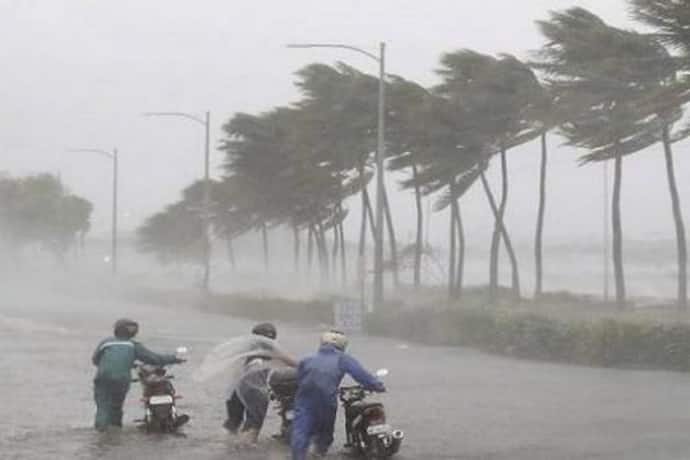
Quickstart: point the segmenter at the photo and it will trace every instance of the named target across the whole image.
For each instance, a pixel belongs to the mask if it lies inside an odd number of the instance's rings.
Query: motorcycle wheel
[[[146,431],[148,433],[162,432],[162,425],[160,420],[154,416],[152,416],[145,421],[145,425]]]
[[[367,439],[367,447],[366,451],[365,456],[368,460],[382,460],[390,458],[391,454],[388,448],[384,444],[382,440],[377,437]]]

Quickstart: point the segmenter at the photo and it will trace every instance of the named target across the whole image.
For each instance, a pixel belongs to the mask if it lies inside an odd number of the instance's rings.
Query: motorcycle
[[[136,420],[147,433],[153,432],[164,433],[174,433],[183,425],[189,421],[189,416],[178,412],[175,402],[183,396],[177,394],[172,383],[175,375],[169,374],[165,366],[158,366],[138,363],[135,367],[138,377],[133,381],[138,381],[142,387],[142,402],[145,410],[143,419]],[[178,355],[186,354],[186,348],[181,347],[176,350]]]
[[[270,394],[270,398],[275,404],[275,408],[281,420],[280,429],[279,433],[273,437],[288,444],[291,438],[292,424],[295,415],[294,410],[294,402],[297,389],[297,370],[294,368],[280,368],[272,371],[269,375],[268,379]]]
[[[366,399],[371,392],[359,385],[345,386],[339,388],[339,398],[345,410],[346,447],[351,448],[356,456],[372,459],[388,459],[399,451],[404,435],[401,430],[394,430],[386,421],[385,409],[382,403],[369,401]],[[269,376],[269,386],[271,399],[276,402],[275,407],[281,419],[280,433],[273,437],[289,444],[294,416],[294,402],[297,389],[297,370],[292,368],[276,369]],[[376,372],[377,377],[382,378],[388,374],[387,369],[381,369]]]
[[[394,429],[387,423],[385,411],[383,404],[379,402],[366,400],[371,393],[359,385],[339,387],[339,398],[345,410],[346,446],[352,448],[357,455],[371,459],[387,459],[399,451],[404,435],[403,431]],[[381,369],[376,372],[377,377],[381,378],[388,374],[388,370]]]

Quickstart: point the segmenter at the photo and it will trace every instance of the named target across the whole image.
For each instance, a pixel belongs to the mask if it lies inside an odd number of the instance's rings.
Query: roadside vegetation
[[[90,218],[93,207],[89,201],[70,192],[56,176],[44,174],[22,177],[14,177],[0,174],[0,250],[2,254],[0,265],[21,264],[23,252],[30,247],[53,254],[58,262],[62,263],[68,251],[82,248],[84,239],[90,228]]]

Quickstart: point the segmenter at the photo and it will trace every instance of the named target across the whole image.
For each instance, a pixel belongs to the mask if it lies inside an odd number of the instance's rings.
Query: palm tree
[[[296,83],[305,97],[295,105],[309,115],[310,119],[306,124],[317,131],[311,136],[318,141],[314,147],[319,162],[326,165],[344,182],[349,181],[347,188],[357,184],[354,191],[362,194],[362,223],[360,231],[360,254],[363,255],[367,220],[373,233],[374,222],[370,217],[370,202],[367,187],[372,175],[371,153],[375,150],[376,102],[379,80],[342,63],[338,63],[335,67],[318,64],[309,65],[297,72],[299,78]],[[397,245],[392,216],[387,197],[384,189],[385,224],[387,228],[390,247],[391,267],[396,286],[398,282]],[[341,195],[339,208],[348,195]]]
[[[654,36],[680,53],[677,57],[680,65],[685,68],[690,67],[690,0],[628,0],[633,17],[655,29]]]
[[[414,192],[416,215],[416,235],[414,247],[413,281],[415,288],[419,288],[421,283],[421,262],[424,237],[423,232],[424,216],[422,202],[422,190],[419,178],[420,159],[418,153],[424,149],[425,138],[420,133],[420,128],[425,129],[426,123],[430,102],[433,97],[427,89],[411,81],[398,77],[391,77],[391,83],[388,95],[389,120],[387,124],[390,145],[387,150],[390,156],[389,169],[393,171],[410,170],[410,182]]]
[[[615,166],[612,204],[613,256],[617,307],[623,309],[626,302],[622,241],[622,226],[620,208],[623,157],[645,148],[656,141],[661,124],[659,118],[640,108],[640,101],[646,101],[668,72],[668,66],[660,65],[665,50],[644,35],[611,27],[595,15],[582,8],[572,8],[563,12],[553,12],[549,20],[537,22],[548,42],[539,53],[540,61],[536,66],[548,76],[549,85],[562,110],[567,112],[567,121],[559,128],[572,146],[588,148],[591,152],[581,158],[583,162],[614,160]]]
[[[660,107],[657,112],[663,121],[661,137],[663,148],[676,235],[678,273],[677,296],[677,305],[680,310],[687,310],[688,305],[687,294],[687,248],[685,228],[676,181],[672,150],[672,139],[678,140],[688,135],[688,129],[680,135],[672,136],[671,130],[675,112],[687,101],[688,86],[685,80],[679,84],[672,74],[660,81],[664,94],[657,95],[656,102],[663,101],[664,107]],[[631,0],[632,12],[635,18],[656,29],[655,36],[675,49],[680,51],[680,55],[676,59],[678,67],[690,68],[690,7],[690,1],[666,0]]]
[[[440,193],[440,197],[435,204],[434,211],[440,211],[449,207],[450,245],[448,291],[450,298],[458,298],[462,291],[462,278],[464,259],[464,238],[459,213],[458,201],[477,179],[482,169],[482,149],[481,144],[471,130],[466,130],[468,117],[447,100],[429,93],[410,109],[413,113],[404,116],[400,115],[391,125],[394,129],[398,140],[396,147],[397,151],[405,152],[394,157],[391,162],[391,167],[397,170],[409,165],[415,165],[416,173],[401,182],[402,188],[419,190],[422,196]]]
[[[205,234],[201,213],[202,209],[203,185],[202,181],[197,181],[184,190],[182,199],[148,218],[137,230],[136,234],[137,248],[140,252],[151,254],[162,264],[189,262],[202,266],[204,262],[203,251]],[[214,184],[212,190],[216,189]]]
[[[529,67],[511,55],[502,55],[496,58],[469,50],[462,50],[444,54],[441,59],[442,67],[437,71],[444,81],[435,89],[435,93],[450,101],[466,114],[467,125],[462,129],[479,137],[487,154],[500,153],[502,192],[499,206],[494,206],[489,187],[484,187],[495,218],[495,222],[491,245],[490,282],[490,300],[495,300],[498,287],[498,261],[500,240],[504,241],[512,266],[512,291],[515,298],[520,298],[519,271],[517,261],[504,220],[509,190],[508,183],[507,153],[509,149],[531,140],[539,135],[532,118],[536,105],[543,101],[543,89]]]

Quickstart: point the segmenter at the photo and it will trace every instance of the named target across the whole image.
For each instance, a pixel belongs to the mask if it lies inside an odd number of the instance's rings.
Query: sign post
[[[351,334],[357,334],[363,332],[363,311],[362,304],[356,299],[340,298],[335,300],[334,305],[334,323],[336,328],[344,332]]]

